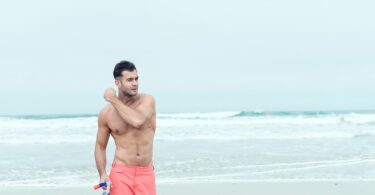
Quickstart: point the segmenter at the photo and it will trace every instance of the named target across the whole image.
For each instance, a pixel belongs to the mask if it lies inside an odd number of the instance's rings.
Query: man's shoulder
[[[152,95],[144,93],[140,94],[143,100],[146,101],[155,101],[155,99]]]
[[[99,117],[103,117],[107,116],[110,111],[111,111],[112,107],[112,105],[110,104],[108,104],[102,108],[99,113]]]

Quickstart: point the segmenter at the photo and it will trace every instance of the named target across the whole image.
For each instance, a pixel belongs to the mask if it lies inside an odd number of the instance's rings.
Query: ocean
[[[302,181],[375,180],[375,111],[301,111],[297,112],[285,111],[232,111],[228,112],[192,113],[157,113],[157,127],[154,144],[154,163],[157,183],[214,182]],[[27,116],[0,116],[0,186],[86,186],[90,187],[98,182],[98,175],[95,164],[94,149],[97,130],[97,115],[43,115]],[[107,150],[107,171],[109,171],[115,147],[111,137]]]

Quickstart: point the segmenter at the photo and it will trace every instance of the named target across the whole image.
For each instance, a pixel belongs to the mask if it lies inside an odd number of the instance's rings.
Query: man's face
[[[122,72],[122,76],[115,80],[115,82],[119,90],[119,93],[123,93],[123,95],[128,96],[133,96],[137,95],[138,91],[138,75],[136,70],[132,71],[126,71],[126,70]]]

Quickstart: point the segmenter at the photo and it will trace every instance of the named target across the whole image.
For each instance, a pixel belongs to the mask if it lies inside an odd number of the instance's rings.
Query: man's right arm
[[[106,168],[106,149],[108,142],[110,134],[110,131],[107,125],[107,123],[105,117],[104,110],[103,110],[99,113],[98,120],[98,129],[96,142],[95,149],[95,155],[96,165],[99,175],[101,179],[100,180],[104,179],[107,177]],[[105,181],[100,181],[103,182]]]

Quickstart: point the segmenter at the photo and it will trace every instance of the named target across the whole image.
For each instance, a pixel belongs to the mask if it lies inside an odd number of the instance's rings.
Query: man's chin
[[[133,91],[129,94],[132,96],[134,96],[138,95],[138,91]]]
[[[124,92],[124,95],[130,97],[132,97],[138,95],[138,94],[137,90],[136,92],[132,91],[130,92]]]

